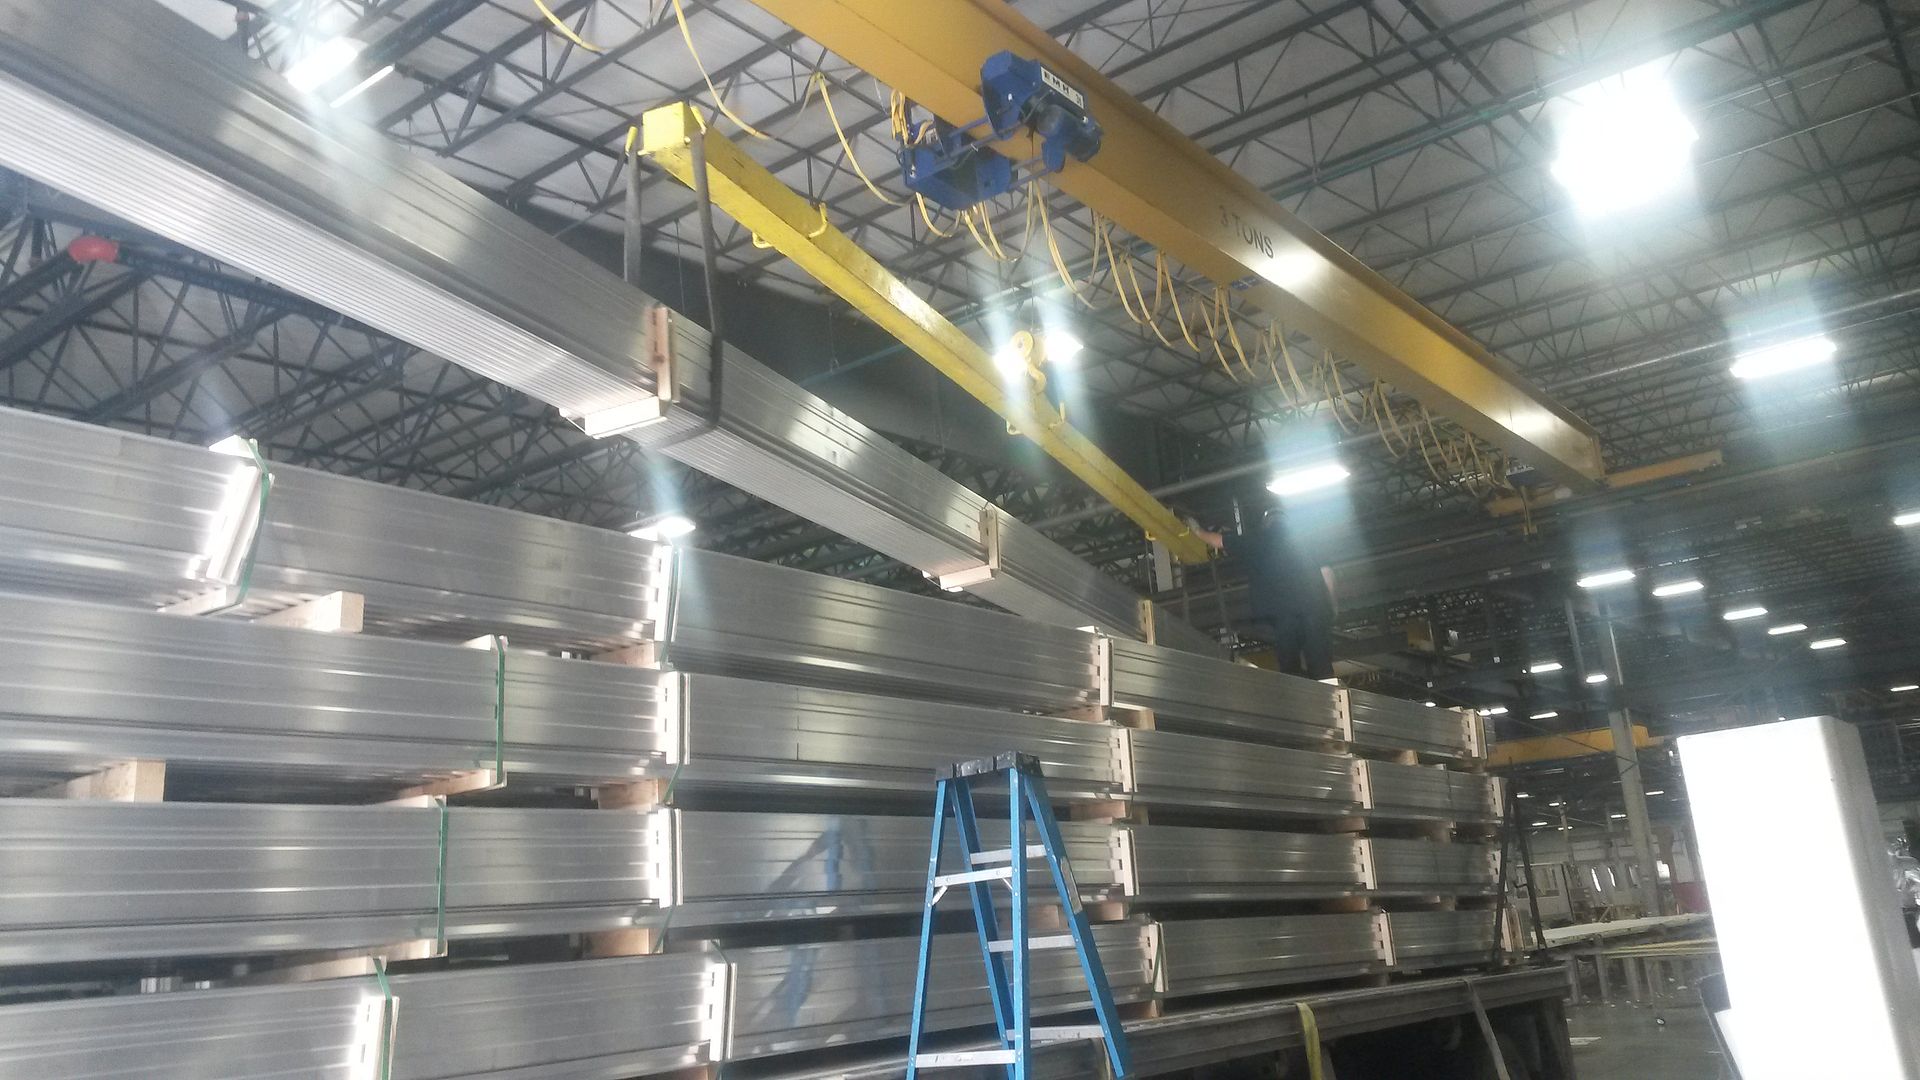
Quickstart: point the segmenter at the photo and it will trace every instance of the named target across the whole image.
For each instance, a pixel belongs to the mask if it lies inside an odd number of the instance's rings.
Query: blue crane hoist
[[[899,151],[905,186],[948,210],[962,211],[1038,177],[1061,171],[1069,158],[1085,162],[1101,148],[1102,128],[1088,113],[1086,95],[1039,62],[1004,51],[989,57],[981,67],[981,92],[986,115],[966,125],[955,126],[938,119],[919,124],[908,123],[913,133]],[[1013,137],[1025,130],[1039,139],[1039,156],[1017,164],[988,144]]]

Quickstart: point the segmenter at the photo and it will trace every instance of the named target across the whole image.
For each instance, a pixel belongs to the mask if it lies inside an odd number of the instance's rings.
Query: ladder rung
[[[999,848],[973,854],[970,858],[973,865],[986,865],[998,863],[1006,863],[1010,861],[1010,848]],[[1043,858],[1046,853],[1044,846],[1040,844],[1027,845],[1027,857],[1032,858]]]
[[[916,1068],[939,1068],[1013,1064],[1016,1060],[1014,1051],[1009,1049],[996,1050],[925,1053],[916,1055],[914,1061]]]
[[[995,880],[1011,881],[1013,871],[1009,865],[989,868],[938,875],[933,879],[935,887],[940,888],[956,885]]]
[[[1104,1040],[1106,1036],[1104,1029],[1098,1025],[1030,1027],[1030,1044],[1093,1040],[1097,1039]],[[1006,1034],[1007,1040],[1013,1038],[1010,1029]]]
[[[1028,938],[1028,946],[1029,950],[1062,949],[1074,947],[1074,940],[1071,934],[1060,934]],[[1009,940],[996,940],[988,943],[989,953],[1011,953],[1013,942]]]

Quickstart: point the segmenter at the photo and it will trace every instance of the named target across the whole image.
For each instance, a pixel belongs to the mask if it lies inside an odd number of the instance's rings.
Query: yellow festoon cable
[[[901,206],[906,204],[882,191],[869,176],[861,165],[839,120],[830,96],[828,82],[824,73],[816,71],[809,81],[809,99],[816,88],[847,160],[854,172],[873,195],[888,205]]]
[[[562,20],[543,0],[532,0],[535,7],[560,34],[577,46],[595,54],[604,53],[603,49],[585,40]]]
[[[681,0],[671,0],[672,5],[682,38],[720,113],[729,119],[744,132],[757,139],[765,140],[770,137],[746,122],[731,110],[713,81],[698,51],[691,34]]]

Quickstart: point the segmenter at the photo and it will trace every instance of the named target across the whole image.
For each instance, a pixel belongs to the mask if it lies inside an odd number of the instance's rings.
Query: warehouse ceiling
[[[558,30],[532,0],[157,0],[277,70],[344,34],[365,45],[353,74],[387,72],[327,114],[371,125],[593,255],[619,265],[627,126],[644,109],[685,98],[737,115],[720,127],[978,339],[993,345],[1021,327],[1068,326],[1087,346],[1066,383],[1074,419],[1151,489],[1209,523],[1260,510],[1273,460],[1335,451],[1355,475],[1313,511],[1340,581],[1343,675],[1447,704],[1508,705],[1507,735],[1593,725],[1623,695],[1660,731],[1838,709],[1898,736],[1905,700],[1890,687],[1920,681],[1920,530],[1893,527],[1896,511],[1920,506],[1920,347],[1920,80],[1920,16],[1893,0],[1565,0],[1047,0],[1013,5],[1285,206],[1497,354],[1599,431],[1610,471],[1653,469],[1652,482],[1564,499],[1534,478],[1283,326],[1284,354],[1251,348],[1269,321],[1170,264],[1044,185],[993,204],[990,236],[903,200],[886,88],[746,0],[671,0],[557,0]],[[703,545],[910,588],[919,575],[815,525],[622,443],[592,444],[543,405],[20,179],[8,177],[0,245],[0,394],[12,404],[202,443],[243,431],[273,458],[614,527],[672,505],[699,519]],[[1156,586],[1140,532],[783,259],[723,219],[721,302],[739,345],[1145,592]],[[1662,76],[1698,137],[1681,190],[1604,219],[1581,213],[1551,169],[1559,136],[1588,87]],[[643,287],[701,316],[691,195],[662,173],[642,182]],[[1832,362],[1783,380],[1737,380],[1728,365],[1754,344],[1823,333],[1838,345]],[[1201,626],[1237,623],[1243,605],[1232,564],[1157,591]],[[1627,685],[1592,687],[1572,677],[1578,647],[1591,658],[1610,623],[1619,641]],[[1616,564],[1641,570],[1632,588],[1585,592],[1573,580]],[[1651,585],[1698,578],[1702,591],[1655,601]],[[1525,674],[1541,657],[1567,661],[1558,679]],[[1764,605],[1769,616],[1729,623],[1723,612]],[[1806,642],[1834,635],[1849,644],[1815,653]]]

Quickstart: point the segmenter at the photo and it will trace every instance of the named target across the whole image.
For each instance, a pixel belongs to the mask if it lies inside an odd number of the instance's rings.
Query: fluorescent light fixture
[[[1811,641],[1808,647],[1813,650],[1825,650],[1843,646],[1847,643],[1844,637],[1830,637]]]
[[[1725,621],[1740,621],[1760,617],[1767,614],[1767,609],[1762,606],[1750,606],[1727,610],[1722,617]]]
[[[1897,513],[1892,519],[1893,524],[1899,527],[1912,527],[1920,524],[1920,510],[1910,510]]]
[[[1628,816],[1624,813],[1610,813],[1608,818],[1616,820],[1623,820]]]
[[[1531,827],[1537,828],[1550,827],[1551,823],[1547,821],[1536,821],[1531,823]]]
[[[1825,363],[1831,360],[1837,352],[1837,343],[1824,335],[1816,335],[1774,344],[1740,354],[1729,370],[1736,377],[1744,379],[1764,378]]]
[[[1891,687],[1889,692],[1896,693],[1905,693],[1920,690],[1920,684],[1904,684]]]
[[[369,75],[357,84],[329,102],[329,106],[336,108],[350,101],[393,73],[395,69],[395,64],[388,64]]]
[[[1660,796],[1667,793],[1662,789],[1652,789],[1644,792],[1645,795],[1650,797],[1655,796]]]
[[[1328,677],[1317,680],[1317,681],[1323,684],[1337,686],[1341,685],[1338,677]]]
[[[1494,716],[1505,715],[1509,712],[1508,707],[1497,705],[1480,710],[1483,715],[1488,716]]]
[[[1423,702],[1424,707],[1432,708],[1436,707],[1436,701],[1428,700]]]
[[[1267,485],[1267,491],[1282,497],[1301,494],[1333,486],[1345,481],[1351,474],[1340,462],[1326,462],[1274,474]]]
[[[1562,663],[1557,661],[1545,661],[1530,666],[1527,670],[1528,674],[1545,674],[1560,671],[1563,667]]]
[[[237,434],[230,434],[208,445],[208,449],[214,452],[229,456],[251,460],[253,455],[249,442],[244,436]]]
[[[1049,364],[1066,366],[1072,364],[1078,355],[1084,348],[1084,344],[1077,336],[1065,331],[1056,331],[1045,334],[1046,357]]]
[[[1525,792],[1515,792],[1515,798],[1529,798],[1533,797],[1531,793]]]
[[[1588,684],[1596,685],[1605,683],[1609,681],[1609,676],[1603,672],[1596,672],[1586,675],[1584,681]]]
[[[1770,627],[1767,632],[1769,636],[1778,636],[1802,632],[1808,629],[1807,624],[1795,622]]]
[[[1559,716],[1558,712],[1554,710],[1549,710],[1529,715],[1529,720],[1542,720],[1555,718]]]
[[[668,513],[656,517],[641,524],[630,531],[629,535],[645,540],[670,543],[693,533],[697,528],[697,524],[690,518],[682,514]]]
[[[1645,66],[1585,85],[1566,96],[1566,109],[1558,121],[1558,153],[1549,170],[1584,216],[1602,217],[1644,206],[1688,186],[1692,173],[1692,148],[1699,134],[1675,100],[1671,87],[1655,67]]]
[[[366,47],[363,43],[351,38],[341,36],[328,39],[319,43],[287,67],[283,75],[296,89],[304,93],[310,93],[347,69]]]
[[[1622,584],[1634,579],[1636,575],[1634,570],[1627,568],[1619,568],[1585,576],[1578,579],[1576,584],[1583,589],[1593,589]]]
[[[1689,594],[1704,590],[1704,584],[1695,578],[1689,580],[1666,583],[1655,587],[1652,591],[1653,596],[1662,598]]]

